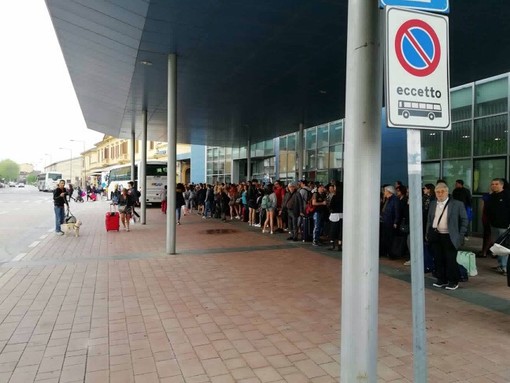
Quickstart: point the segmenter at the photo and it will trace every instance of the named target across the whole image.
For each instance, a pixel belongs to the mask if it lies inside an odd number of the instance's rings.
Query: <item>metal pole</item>
[[[168,86],[167,91],[168,95],[167,118],[168,153],[167,178],[167,203],[168,207],[167,212],[166,254],[176,254],[176,152],[177,130],[177,58],[176,54],[168,54]]]
[[[299,127],[297,145],[298,146],[297,151],[297,158],[298,176],[298,180],[299,180],[303,179],[304,147],[304,124],[300,122]]]
[[[84,173],[82,183],[84,190],[86,190],[86,179],[87,165],[86,163],[87,159],[85,153],[86,149],[85,148],[85,141],[83,141],[83,159]],[[102,182],[105,182],[105,180],[102,180]]]
[[[72,173],[72,164],[73,160],[72,155],[72,149],[68,149],[70,150],[70,182],[71,186],[73,184]]]
[[[427,369],[427,353],[425,311],[424,272],[423,249],[422,193],[421,188],[421,134],[420,130],[412,129],[407,129],[407,147],[409,190],[410,228],[410,243],[411,265],[412,289],[413,344],[414,383],[426,383],[428,378]]]
[[[251,141],[252,140],[248,139],[247,146],[247,181],[251,180],[252,179],[251,168]]]
[[[141,215],[140,220],[142,224],[146,224],[146,178],[147,156],[147,110],[143,110],[142,115],[143,119],[142,134],[141,159],[139,166],[139,171],[140,177],[139,181],[141,190]]]
[[[136,153],[135,154],[136,146],[135,128],[133,125],[131,132],[131,177],[133,181],[136,179],[135,169]]]
[[[381,159],[382,58],[380,31],[380,19],[377,2],[372,0],[349,0],[346,79],[345,157],[345,182],[342,269],[341,342],[341,382],[377,382],[378,294],[379,254],[379,199]],[[360,175],[363,179],[363,187],[359,187]]]

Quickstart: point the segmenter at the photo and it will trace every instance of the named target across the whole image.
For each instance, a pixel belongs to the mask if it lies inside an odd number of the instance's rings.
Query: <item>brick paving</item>
[[[80,238],[49,235],[17,262],[4,263],[0,268],[0,382],[168,382],[250,383],[255,382],[323,383],[340,381],[340,315],[341,259],[332,257],[322,248],[313,248],[308,244],[286,242],[284,234],[270,235],[236,221],[226,223],[193,215],[184,217],[177,229],[177,255],[165,255],[165,216],[157,209],[147,209],[147,225],[134,224],[129,232],[105,232],[104,213],[109,207],[106,201],[77,204],[72,211],[83,221]],[[489,270],[496,262],[490,258],[478,261],[479,275],[452,292],[426,288],[429,382],[510,382],[510,292],[503,277]],[[381,260],[379,319],[378,381],[400,383],[413,381],[410,270],[399,261]],[[234,230],[221,235],[216,229]],[[433,279],[426,277],[426,283],[429,288]],[[476,238],[468,243],[476,248]]]

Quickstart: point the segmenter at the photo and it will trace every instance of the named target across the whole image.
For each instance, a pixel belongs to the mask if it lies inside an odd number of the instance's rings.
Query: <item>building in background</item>
[[[482,195],[489,191],[490,181],[494,178],[502,178],[509,179],[509,170],[508,166],[510,153],[509,146],[509,73],[470,83],[451,89],[451,107],[452,129],[447,132],[422,131],[422,149],[423,183],[434,183],[440,178],[445,180],[452,189],[456,179],[462,179],[465,186],[473,193],[473,208],[475,216],[472,225],[473,232],[482,233],[481,215],[483,206]]]

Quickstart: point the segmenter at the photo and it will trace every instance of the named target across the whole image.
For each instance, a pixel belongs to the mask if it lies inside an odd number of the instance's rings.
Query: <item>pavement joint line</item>
[[[35,241],[33,242],[27,247],[32,248],[33,248],[37,246],[41,241]]]
[[[22,253],[18,254],[15,258],[13,258],[10,262],[16,262],[20,260],[28,254],[26,253]],[[4,262],[4,263],[8,263],[9,262]]]
[[[216,254],[235,253],[244,252],[267,251],[282,249],[291,249],[296,247],[292,244],[286,245],[274,245],[250,247],[239,247],[226,249],[224,248],[202,249],[192,250],[183,250],[171,255],[159,253],[145,254],[130,254],[105,257],[87,257],[60,259],[50,258],[26,261],[22,263],[16,263],[17,266],[29,267],[32,266],[43,266],[65,264],[91,262],[101,261],[134,260],[138,260],[154,258],[160,259],[161,258],[183,255],[201,255],[205,254],[209,255]],[[8,263],[20,260],[13,259],[13,260],[4,262],[1,266],[12,266]]]
[[[45,235],[41,235],[39,238],[40,240],[44,240],[48,235],[49,234],[43,234]]]

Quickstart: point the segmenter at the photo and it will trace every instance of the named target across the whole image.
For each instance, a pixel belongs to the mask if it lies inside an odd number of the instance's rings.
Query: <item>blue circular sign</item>
[[[401,25],[396,34],[395,41],[395,51],[398,59],[402,67],[410,74],[420,77],[424,77],[433,73],[439,64],[441,53],[441,49],[437,35],[431,26],[422,20],[414,19],[407,21]]]

